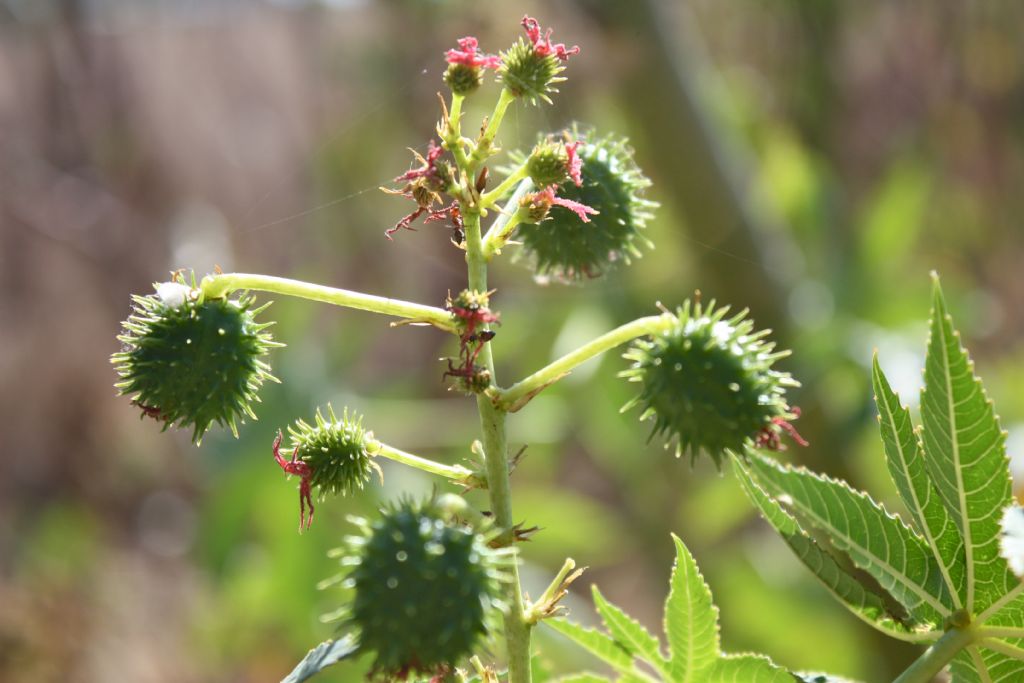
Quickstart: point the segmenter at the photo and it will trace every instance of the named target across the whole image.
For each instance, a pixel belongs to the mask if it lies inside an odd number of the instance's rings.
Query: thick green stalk
[[[527,166],[523,164],[514,171],[497,186],[492,190],[481,195],[479,205],[481,209],[489,209],[499,201],[517,184],[528,176]]]
[[[892,683],[931,683],[936,675],[963,649],[976,640],[977,634],[973,628],[968,627],[963,629],[955,628],[949,630],[896,679]]]
[[[670,315],[663,315],[640,318],[625,324],[591,341],[560,358],[508,388],[497,392],[495,401],[503,410],[517,410],[539,392],[571,371],[575,367],[597,355],[639,337],[653,334],[669,327],[675,323],[675,319]]]
[[[503,88],[493,112],[488,120],[488,124],[479,140],[471,158],[472,167],[470,171],[475,173],[476,165],[488,158],[492,152],[492,146],[497,133],[508,107],[515,99],[515,95],[507,88]]]
[[[456,482],[465,481],[473,475],[472,471],[460,465],[447,465],[414,455],[380,442],[369,443],[368,450],[372,455],[386,458],[426,472],[444,477]]]
[[[217,298],[238,290],[247,290],[271,292],[402,318],[411,323],[421,322],[433,325],[443,330],[452,332],[456,331],[450,312],[439,308],[347,290],[329,287],[285,278],[257,274],[230,273],[204,276],[201,285],[203,296]]]
[[[493,518],[501,533],[497,540],[503,546],[513,546],[514,540],[510,479],[506,432],[506,412],[496,407],[487,395],[481,394],[476,397],[481,422],[489,495]],[[517,560],[511,567],[511,579],[506,586],[509,608],[504,621],[509,670],[509,683],[530,683],[530,627],[526,620]],[[487,264],[483,251],[479,212],[468,209],[464,215],[468,272],[468,285],[471,290],[487,291]],[[496,385],[491,344],[483,345],[479,359],[491,374],[492,387]]]

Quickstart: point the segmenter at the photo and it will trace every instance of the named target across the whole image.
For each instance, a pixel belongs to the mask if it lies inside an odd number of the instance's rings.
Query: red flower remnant
[[[472,67],[478,67],[496,69],[501,66],[501,58],[497,55],[490,55],[479,52],[477,38],[470,36],[457,39],[459,49],[450,49],[445,52],[445,59],[450,64],[460,64]]]
[[[299,446],[296,447],[290,460],[286,460],[280,453],[280,447],[283,436],[279,430],[273,445],[273,453],[276,463],[288,474],[294,474],[301,477],[300,486],[300,517],[299,532],[309,528],[313,520],[314,508],[311,495],[311,481],[313,470],[310,465],[298,459]],[[309,515],[307,519],[305,510],[307,503],[309,508]]]
[[[411,169],[405,173],[395,178],[393,182],[405,182],[432,175],[436,172],[435,162],[444,152],[443,148],[436,145],[435,141],[432,138],[429,142],[426,159],[417,154],[416,155],[422,162],[421,168]]]
[[[575,201],[555,196],[556,186],[551,185],[532,195],[531,201],[535,203],[561,206],[575,212],[582,222],[589,223],[590,221],[588,214],[595,215],[599,213],[596,209]]]
[[[781,441],[780,434],[774,427],[778,427],[791,437],[795,443],[803,447],[809,446],[809,442],[804,439],[790,422],[781,417],[773,417],[770,425],[763,428],[754,439],[757,447],[775,451],[786,450]],[[794,406],[791,410],[795,420],[801,413],[800,408]]]
[[[578,54],[580,50],[579,46],[574,46],[568,50],[564,43],[552,44],[550,37],[552,32],[550,28],[542,35],[542,30],[537,20],[525,14],[521,23],[534,47],[535,52],[540,56],[547,56],[553,54],[558,58],[564,61],[571,55]]]
[[[569,175],[577,187],[581,186],[582,182],[582,159],[577,152],[578,148],[582,143],[579,139],[573,142],[565,144],[568,160],[567,166]]]

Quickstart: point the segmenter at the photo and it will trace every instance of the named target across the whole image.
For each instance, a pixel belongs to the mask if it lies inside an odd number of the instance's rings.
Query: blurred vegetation
[[[443,50],[468,33],[492,51],[512,41],[525,11],[558,28],[556,38],[583,46],[553,107],[515,109],[506,120],[505,146],[530,145],[537,127],[554,130],[574,120],[630,135],[663,207],[647,233],[657,246],[631,267],[581,286],[539,286],[507,259],[494,270],[503,327],[493,343],[505,383],[613,325],[694,293],[745,308],[795,354],[783,365],[802,381],[800,429],[813,445],[782,454],[875,491],[888,491],[867,374],[873,347],[903,399],[917,403],[931,268],[940,270],[952,309],[1002,417],[1016,471],[1024,471],[1024,78],[1024,6],[1011,0],[910,4],[797,0],[473,3],[459,0],[150,2],[2,0],[0,8],[0,374],[5,455],[0,460],[0,679],[7,681],[277,681],[308,648],[331,634],[316,616],[336,606],[336,596],[313,587],[333,570],[324,553],[346,533],[345,519],[405,490],[428,490],[434,483],[399,467],[385,468],[386,486],[355,498],[323,501],[309,533],[297,535],[297,494],[270,459],[274,430],[328,402],[366,413],[366,425],[395,446],[452,462],[468,457],[477,426],[472,402],[444,391],[438,357],[453,352],[432,330],[389,327],[372,315],[280,300],[272,309],[285,348],[271,358],[284,384],[265,388],[259,423],[244,426],[240,440],[212,434],[197,451],[184,433],[163,434],[114,394],[108,358],[132,293],[179,267],[267,272],[436,304],[465,281],[462,258],[438,225],[383,239],[407,206],[375,190],[408,166],[407,147],[423,147],[434,129]],[[513,481],[518,516],[545,529],[524,547],[526,589],[536,596],[567,554],[590,568],[584,580],[649,624],[657,621],[673,554],[671,530],[692,549],[721,607],[726,650],[757,649],[794,668],[827,670],[868,681],[888,681],[915,656],[915,648],[886,640],[841,611],[756,516],[731,478],[646,444],[647,428],[617,411],[633,390],[615,377],[624,362],[613,354],[582,368],[523,411],[510,424],[512,447],[529,446]],[[540,665],[550,672],[591,663],[542,628]],[[580,621],[593,617],[585,589],[569,603]],[[468,106],[473,118],[489,110],[490,86]],[[324,680],[355,680],[351,667],[325,675]]]

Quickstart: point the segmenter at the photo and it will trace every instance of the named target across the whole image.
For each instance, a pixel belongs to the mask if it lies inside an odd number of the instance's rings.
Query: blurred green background
[[[0,463],[0,679],[7,681],[275,681],[331,629],[317,621],[340,597],[313,587],[334,570],[324,553],[346,533],[346,519],[406,490],[428,491],[434,483],[407,468],[385,467],[386,485],[356,498],[324,500],[311,531],[299,536],[296,481],[286,481],[270,457],[273,432],[329,401],[362,412],[379,439],[449,463],[464,459],[477,428],[473,402],[444,390],[438,358],[455,350],[440,334],[422,328],[393,328],[376,316],[295,301],[275,302],[276,336],[289,345],[270,359],[283,383],[264,388],[259,422],[244,427],[238,440],[217,432],[193,449],[185,432],[164,433],[114,393],[109,356],[130,299],[177,267],[265,272],[436,304],[465,283],[464,264],[440,224],[385,240],[383,234],[409,207],[376,189],[409,166],[407,147],[422,148],[434,130],[444,50],[469,33],[494,52],[517,38],[526,11],[556,28],[555,39],[582,46],[552,107],[514,107],[500,138],[509,149],[575,120],[630,136],[662,207],[647,234],[658,246],[628,268],[580,286],[540,285],[507,258],[493,270],[504,324],[493,344],[504,384],[616,324],[677,304],[694,292],[745,308],[795,355],[781,364],[804,383],[794,396],[810,446],[780,455],[863,486],[899,510],[884,470],[866,370],[874,347],[904,400],[916,405],[928,313],[929,270],[940,271],[953,313],[1004,422],[1016,471],[1024,465],[1024,6],[1014,0],[931,2],[756,0],[506,2],[332,0],[328,2],[1,0],[0,5]],[[704,461],[693,467],[646,440],[649,427],[617,411],[633,390],[615,376],[625,362],[612,353],[581,368],[511,419],[511,445],[529,449],[513,480],[517,518],[545,529],[524,546],[526,588],[535,597],[567,555],[590,568],[568,602],[575,619],[592,621],[588,583],[657,628],[677,532],[695,554],[722,610],[724,647],[759,650],[792,668],[822,669],[868,681],[888,681],[917,655],[915,647],[886,640],[836,606],[754,514],[733,480]],[[542,665],[554,673],[593,663],[541,628]],[[493,84],[470,101],[468,131],[497,95]],[[358,681],[359,665],[324,675],[324,681]]]

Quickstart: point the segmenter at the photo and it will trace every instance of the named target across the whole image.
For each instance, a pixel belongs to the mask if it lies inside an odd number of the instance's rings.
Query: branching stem
[[[445,477],[454,482],[460,482],[469,479],[474,473],[469,469],[459,465],[447,465],[414,455],[380,442],[372,442],[367,449],[372,455],[386,458],[421,470],[428,473]]]
[[[496,405],[505,410],[517,410],[539,392],[565,375],[577,366],[599,354],[639,337],[653,334],[667,329],[676,321],[670,314],[640,318],[625,324],[585,344],[537,371],[510,387],[496,392],[495,401]]]
[[[484,257],[488,261],[502,249],[507,243],[516,227],[520,224],[519,204],[523,197],[533,189],[532,179],[526,178],[521,181],[513,194],[506,203],[501,213],[492,224],[484,238],[483,249]]]
[[[480,138],[470,160],[471,164],[470,175],[476,171],[476,166],[492,154],[492,146],[497,133],[509,105],[516,99],[514,94],[507,88],[503,88],[493,111],[490,117],[486,128]]]
[[[214,298],[222,297],[239,290],[266,291],[361,310],[402,318],[407,322],[430,324],[445,331],[457,332],[450,312],[440,308],[352,291],[324,286],[290,279],[258,274],[228,273],[204,276],[200,286],[203,296]]]

